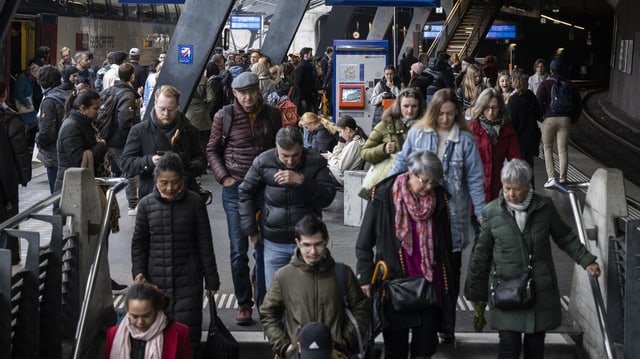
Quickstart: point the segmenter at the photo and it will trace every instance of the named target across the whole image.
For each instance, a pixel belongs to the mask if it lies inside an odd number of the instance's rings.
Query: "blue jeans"
[[[46,167],[47,177],[50,190],[51,195],[54,191],[55,186],[55,182],[57,178],[58,167],[57,166],[55,167]]]
[[[248,304],[253,304],[252,299],[252,289],[249,274],[249,259],[247,254],[249,243],[248,237],[242,232],[240,222],[238,189],[240,181],[230,186],[223,187],[222,192],[222,202],[226,215],[230,245],[230,260],[232,276],[236,298],[239,305]]]
[[[296,243],[289,243],[285,244],[273,242],[266,239],[264,239],[264,261],[265,283],[267,290],[268,290],[273,279],[275,272],[289,263],[296,247]]]

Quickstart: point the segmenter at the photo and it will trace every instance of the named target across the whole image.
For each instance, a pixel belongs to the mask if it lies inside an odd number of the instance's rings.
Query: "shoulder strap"
[[[350,321],[354,327],[357,335],[358,343],[358,348],[357,358],[364,358],[365,346],[360,329],[360,327],[355,317],[350,308],[348,300],[347,292],[346,277],[345,275],[346,271],[346,267],[344,263],[340,262],[335,262],[334,267],[339,291],[344,305],[345,313]]]
[[[340,262],[335,262],[335,269],[336,279],[341,298],[346,308],[350,307],[349,306],[347,298],[347,293],[345,273],[346,269],[344,263]]]
[[[229,135],[233,119],[233,106],[231,103],[230,105],[226,105],[223,107],[224,111],[222,131],[221,138],[221,144],[223,148],[226,147],[228,135]]]

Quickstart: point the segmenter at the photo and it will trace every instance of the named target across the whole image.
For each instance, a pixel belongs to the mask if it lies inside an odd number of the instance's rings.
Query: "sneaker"
[[[236,323],[239,325],[249,325],[253,324],[252,313],[252,305],[250,304],[244,304],[239,306],[236,316]]]
[[[128,208],[128,216],[137,216],[137,206],[134,208]]]
[[[556,181],[555,178],[552,177],[547,180],[544,185],[545,188],[550,188],[555,186],[556,185]]]

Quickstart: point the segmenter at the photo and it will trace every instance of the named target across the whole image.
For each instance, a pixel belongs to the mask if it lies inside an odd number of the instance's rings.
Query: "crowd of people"
[[[532,77],[521,69],[499,72],[496,58],[488,55],[483,63],[442,52],[433,57],[415,55],[408,47],[398,69],[388,64],[369,101],[376,107],[374,124],[369,134],[350,115],[330,120],[319,114],[321,96],[331,89],[333,49],[329,47],[318,59],[307,46],[277,65],[257,49],[234,55],[216,47],[184,114],[179,107],[180,93],[173,85],[156,85],[166,54],[162,54],[146,68],[140,64],[140,48],[111,52],[100,68],[92,69],[93,54],[84,50],[72,56],[68,47],[61,48],[59,64],[48,65],[49,49],[44,47],[15,82],[13,104],[8,104],[5,84],[0,82],[0,140],[3,162],[12,164],[2,177],[0,222],[18,212],[17,185],[26,185],[30,178],[25,168],[34,144],[46,169],[50,192],[60,190],[66,168],[88,166],[97,173],[131,178],[126,193],[128,214],[136,217],[131,246],[133,284],[127,293],[125,319],[108,332],[106,358],[185,358],[200,354],[203,293],[211,297],[221,287],[209,219],[199,177],[209,171],[222,187],[221,199],[227,222],[232,280],[238,307],[235,319],[238,325],[253,325],[255,307],[274,352],[282,358],[301,357],[310,350],[344,358],[365,350],[370,327],[383,334],[385,358],[430,358],[441,343],[455,343],[456,301],[461,290],[483,309],[495,278],[521,276],[532,260],[537,299],[529,307],[512,310],[490,306],[492,328],[500,331],[499,358],[517,358],[523,348],[528,358],[544,358],[544,333],[560,325],[558,291],[550,255],[550,239],[595,277],[600,272],[596,259],[580,243],[576,234],[561,221],[551,200],[534,192],[532,166],[542,139],[547,177],[544,188],[567,181],[567,140],[570,127],[581,112],[579,93],[572,89],[559,56],[550,63],[548,75],[544,59],[536,60]],[[366,169],[374,177],[360,195],[369,201],[355,246],[356,270],[335,261],[328,248],[329,234],[321,215],[343,184],[345,171]],[[391,294],[383,300],[374,280],[379,263],[383,262],[389,287],[397,280],[408,280],[430,290],[430,301],[406,307],[395,305]],[[299,115],[295,127],[284,123],[279,105],[287,99],[294,103]],[[473,249],[466,283],[461,283],[462,252],[471,242]],[[552,153],[557,138],[560,163],[559,176],[555,176]],[[0,245],[15,249],[15,243],[3,235]],[[255,267],[249,268],[249,253],[253,252]],[[126,287],[113,281],[114,290]]]

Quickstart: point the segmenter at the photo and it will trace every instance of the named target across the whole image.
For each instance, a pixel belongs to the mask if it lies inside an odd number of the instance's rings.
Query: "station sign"
[[[178,62],[181,64],[193,64],[194,54],[194,45],[190,44],[182,44],[178,45]]]
[[[241,14],[239,15],[231,15],[229,19],[230,27],[231,30],[262,30],[262,16],[255,14]]]
[[[325,0],[325,5],[330,6],[354,6],[365,7],[372,6],[405,7],[441,7],[441,0]]]

